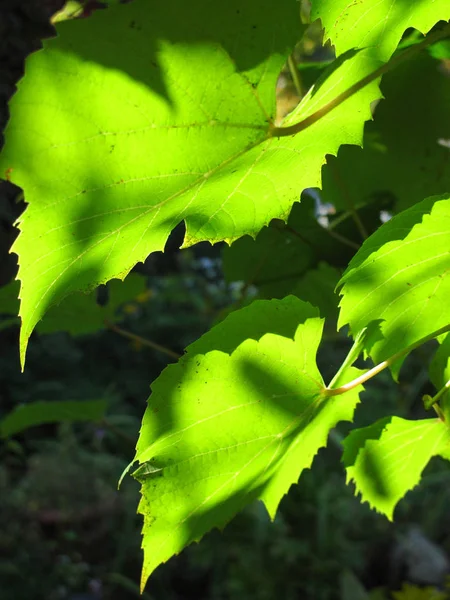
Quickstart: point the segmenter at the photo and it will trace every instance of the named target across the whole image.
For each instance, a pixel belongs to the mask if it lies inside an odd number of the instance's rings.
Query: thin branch
[[[445,416],[443,412],[438,404],[434,404],[433,407],[434,410],[437,415],[441,421],[445,422]]]
[[[302,98],[303,94],[302,85],[299,72],[296,65],[292,54],[290,54],[287,61],[289,70],[298,96]]]
[[[366,229],[361,219],[359,214],[356,209],[352,199],[351,194],[348,189],[338,170],[334,164],[331,161],[328,166],[338,187],[339,187],[341,191],[350,213],[363,240],[363,241],[368,238],[368,234]]]
[[[317,248],[311,241],[306,238],[299,232],[290,226],[286,224],[284,225],[274,225],[274,227],[280,231],[287,231],[293,235],[298,238],[320,255],[320,248]],[[336,232],[332,231],[327,227],[322,226],[320,227],[332,237],[344,244],[353,248],[354,249],[359,250],[360,246],[355,242]]]
[[[299,239],[306,245],[316,252],[318,250],[313,243],[302,235],[299,231],[296,230],[291,226],[286,223],[281,223],[275,222],[271,224],[274,229],[276,229],[282,233],[286,231]]]
[[[330,236],[353,249],[359,250],[360,246],[360,245],[344,236],[333,230],[328,227],[323,227],[323,228]]]
[[[129,339],[137,342],[143,345],[151,348],[159,352],[167,355],[177,360],[182,357],[179,354],[157,343],[147,339],[128,331],[121,328],[107,320],[105,320],[105,324],[107,328]]]
[[[341,377],[346,370],[354,363],[360,354],[362,350],[367,331],[367,327],[364,327],[359,333],[356,337],[353,344],[344,361],[329,384],[327,388],[332,388],[335,384]]]
[[[449,324],[428,335],[400,351],[374,367],[362,375],[350,382],[337,388],[331,388],[328,386],[324,391],[326,397],[341,395],[361,385],[379,373],[416,348],[446,332],[450,331],[450,324]]]
[[[421,42],[415,45],[410,47],[403,52],[395,56],[387,63],[383,65],[356,83],[319,109],[298,123],[290,126],[282,127],[271,126],[269,133],[269,137],[281,137],[294,135],[306,129],[321,119],[346,100],[358,92],[372,82],[393,69],[403,62],[416,54],[433,43],[450,35],[450,24],[447,24],[443,29],[430,35]]]
[[[434,397],[428,396],[430,395],[425,395],[423,399],[425,408],[427,410],[437,403],[440,399],[446,392],[450,390],[450,380],[448,380],[444,386],[440,389]]]

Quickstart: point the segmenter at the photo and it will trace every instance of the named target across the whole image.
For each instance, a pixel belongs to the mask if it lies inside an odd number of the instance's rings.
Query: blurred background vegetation
[[[141,518],[135,513],[139,498],[137,482],[128,477],[117,492],[117,480],[132,458],[150,384],[171,360],[230,310],[246,303],[258,295],[271,296],[270,281],[257,281],[260,272],[242,282],[233,281],[233,251],[205,244],[180,252],[183,229],[174,230],[164,254],[154,254],[133,271],[141,278],[138,290],[130,286],[118,301],[113,323],[82,335],[40,330],[31,338],[25,372],[20,374],[18,354],[18,321],[11,316],[11,284],[17,269],[15,256],[8,253],[17,231],[12,224],[25,207],[20,190],[6,182],[0,182],[0,318],[0,600],[125,600],[139,597]],[[437,458],[427,468],[421,486],[409,493],[396,510],[396,523],[391,523],[355,498],[340,465],[341,439],[348,427],[344,424],[331,434],[329,446],[318,453],[311,471],[306,471],[283,501],[273,524],[260,502],[243,511],[222,533],[214,531],[157,570],[151,579],[142,598],[160,600],[271,600],[276,598],[323,600],[443,599],[450,566],[450,470]],[[61,14],[64,2],[56,0],[2,0],[0,28],[0,131],[7,122],[7,102],[22,74],[25,56],[39,47],[41,39],[53,35],[51,22],[66,17],[83,18],[101,5],[92,1],[86,7],[71,1]],[[424,416],[420,397],[431,391],[427,369],[434,348],[432,344],[418,350],[407,360],[398,386],[385,371],[368,385],[356,414],[356,426],[363,426],[389,413],[415,418]],[[313,26],[281,75],[278,88],[279,119],[294,106],[333,56],[330,47],[322,47],[320,27]],[[10,436],[5,418],[18,406],[40,401],[57,402],[64,400],[106,402],[106,412],[93,422],[45,423]],[[350,347],[345,332],[335,333],[335,315],[330,311],[325,340],[317,359],[325,380],[330,381]],[[330,237],[335,281],[361,241],[357,223],[343,219],[344,228]],[[364,205],[365,222],[375,229],[391,201],[388,195],[379,194]],[[334,210],[312,193],[306,203],[314,214],[310,232]],[[91,300],[92,305],[107,307],[113,301],[111,288],[105,286]],[[275,223],[276,235],[290,236]],[[148,340],[162,347],[162,352],[146,345]],[[78,306],[76,319],[88,318]],[[297,232],[296,237],[308,238],[307,231]],[[297,229],[294,217],[289,229]],[[296,286],[303,275],[294,276]]]

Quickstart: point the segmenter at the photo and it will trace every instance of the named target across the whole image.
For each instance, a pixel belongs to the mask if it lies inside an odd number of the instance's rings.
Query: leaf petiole
[[[345,360],[338,372],[329,385],[324,391],[325,396],[328,397],[340,395],[345,393],[364,383],[386,368],[392,365],[398,360],[413,350],[425,343],[449,331],[450,331],[450,323],[436,331],[424,337],[385,360],[352,381],[344,385],[337,388],[331,388],[331,385],[338,379],[338,375],[343,372],[343,367],[346,363],[348,367],[348,356]],[[353,353],[355,345],[353,346],[349,354]],[[360,338],[356,337],[355,343]],[[361,333],[365,332],[363,329]]]
[[[425,409],[428,410],[435,405],[446,392],[450,390],[450,378],[443,387],[437,392],[435,396],[431,397],[430,395],[424,395],[422,399],[424,404]]]
[[[355,340],[347,356],[337,372],[330,383],[329,382],[328,388],[332,388],[337,382],[341,377],[344,372],[354,363],[360,354],[363,348],[363,345],[368,327],[364,327],[357,335]]]

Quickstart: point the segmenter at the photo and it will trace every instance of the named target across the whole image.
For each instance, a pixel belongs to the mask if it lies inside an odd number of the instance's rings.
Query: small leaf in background
[[[349,265],[340,281],[342,298],[340,305],[339,328],[348,322],[353,337],[364,327],[379,321],[379,327],[373,327],[373,335],[368,335],[365,347],[367,353],[376,363],[384,360],[429,334],[449,324],[448,304],[450,296],[450,198],[431,197],[419,203],[391,219],[366,240]],[[399,360],[392,367],[392,371],[396,376],[403,361]]]
[[[5,438],[19,433],[31,427],[49,423],[87,421],[98,421],[102,419],[107,407],[107,402],[104,400],[91,400],[89,401],[37,401],[18,406],[0,420],[0,437]]]
[[[447,600],[448,598],[447,594],[431,586],[425,588],[407,583],[404,583],[401,590],[399,591],[392,592],[392,596],[393,600]]]
[[[281,298],[290,293],[300,284],[300,280],[312,268],[316,267],[321,259],[332,263],[339,259],[345,266],[355,252],[338,242],[319,224],[314,213],[314,198],[305,195],[301,202],[294,204],[286,225],[281,221],[272,222],[270,226],[262,229],[255,239],[248,236],[241,238],[223,250],[223,266],[225,278],[229,281],[242,281],[257,286],[262,298]]]
[[[142,298],[145,293],[145,278],[132,272],[124,281],[116,280],[110,281],[108,285],[108,301],[104,307],[97,304],[95,292],[89,294],[75,293],[68,296],[58,305],[51,307],[44,317],[42,321],[38,323],[36,328],[39,333],[51,333],[57,331],[66,331],[73,335],[85,335],[105,328],[105,321],[116,322],[121,320],[121,316],[118,310],[120,306],[135,299]],[[15,281],[0,288],[0,313],[9,314],[17,314],[19,306],[18,296],[20,283]],[[16,324],[17,320],[8,320],[10,325]]]
[[[353,571],[347,569],[341,573],[340,580],[340,600],[370,600],[369,595],[362,584]]]
[[[394,509],[399,500],[419,483],[422,472],[432,457],[439,455],[450,460],[450,431],[447,424],[439,419],[429,419],[413,421],[395,417],[387,417],[364,428],[353,430],[344,441],[344,451],[343,460],[347,473],[347,480],[355,483],[357,493],[361,493],[361,500],[369,503],[372,508],[385,515],[392,521]]]
[[[376,107],[373,121],[366,123],[363,148],[348,146],[341,147],[337,157],[328,157],[326,166],[323,170],[323,198],[339,209],[349,210],[353,206],[358,208],[377,198],[384,199],[385,209],[399,212],[429,196],[446,193],[450,188],[450,151],[443,142],[450,139],[450,120],[447,115],[450,102],[450,78],[444,71],[440,62],[422,53],[383,76],[381,88],[384,98]],[[372,221],[359,214],[364,225]]]
[[[142,478],[142,498],[138,509],[144,516],[143,537],[144,559],[142,585],[157,566],[215,527],[222,528],[243,507],[258,498],[262,500],[273,519],[280,501],[305,468],[309,468],[317,451],[326,444],[329,431],[340,421],[352,419],[359,393],[353,390],[342,397],[325,398],[323,381],[315,363],[315,356],[321,337],[322,323],[317,310],[293,297],[279,301],[256,301],[246,308],[233,313],[194,346],[203,350],[204,354],[196,354],[191,347],[178,364],[169,366],[153,384],[138,443],[136,458],[147,473],[148,463],[154,469]],[[271,311],[274,315],[283,308],[296,310],[293,321],[282,325],[295,332],[293,338],[271,333],[260,336],[261,316],[266,320],[267,330],[273,331],[276,324],[268,319]],[[217,350],[210,342],[223,335],[223,347],[234,346],[239,336],[239,325],[248,331],[254,321],[256,325],[252,338],[244,340],[229,354]],[[350,369],[346,376],[354,377],[358,370]],[[229,328],[231,340],[226,339]]]
[[[392,2],[392,0],[366,0],[362,2],[348,2],[348,0],[312,0],[311,20],[320,18],[325,31],[325,39],[329,39],[335,47],[337,56],[353,48],[370,48],[372,54],[382,60],[387,61],[395,50],[404,32],[410,28],[415,28],[425,35],[439,20],[450,20],[450,5],[448,0],[436,0],[432,2],[426,2],[418,1],[410,3],[406,6],[404,2]]]

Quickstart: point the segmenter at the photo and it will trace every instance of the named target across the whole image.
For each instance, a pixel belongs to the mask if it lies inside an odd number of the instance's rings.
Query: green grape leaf
[[[347,472],[347,481],[354,481],[357,492],[361,494],[362,500],[368,502],[372,508],[392,519],[395,506],[405,494],[419,483],[422,472],[432,457],[439,455],[445,458],[450,457],[450,431],[446,423],[438,419],[429,419],[412,421],[396,417],[386,417],[367,427],[353,430],[343,442],[344,446],[343,462]]]
[[[315,319],[319,316],[317,308],[294,297],[287,297],[282,300],[263,301],[257,300],[248,306],[230,313],[227,317],[186,348],[186,355],[205,354],[213,349],[230,354],[241,344],[248,339],[258,340],[266,334],[270,333],[294,340],[298,324],[298,317],[299,309],[304,319]]]
[[[153,384],[137,447],[136,459],[141,463],[136,477],[142,482],[142,498],[138,509],[144,516],[143,537],[144,559],[142,587],[154,568],[215,527],[222,527],[244,506],[257,499],[262,499],[272,519],[282,497],[298,479],[303,469],[309,468],[318,449],[326,444],[328,433],[340,420],[351,420],[359,395],[353,390],[342,397],[325,398],[322,378],[315,363],[315,355],[321,338],[322,322],[316,309],[292,296],[280,301],[256,301],[246,308],[232,314],[187,351],[178,364],[168,367]],[[222,339],[222,348],[234,348],[231,353],[215,349],[216,339]],[[264,318],[270,334],[261,332],[261,323]],[[278,316],[278,312],[291,317],[289,324]],[[278,329],[289,332],[289,337],[273,332]],[[354,369],[346,375],[353,378],[358,370]],[[250,332],[252,340],[243,338]]]
[[[364,121],[371,118],[370,103],[380,96],[375,80],[295,136],[278,138],[272,136],[275,107],[275,84],[282,65],[301,32],[296,3],[291,0],[242,3],[238,0],[213,4],[208,0],[156,2],[137,0],[97,12],[88,19],[65,21],[57,25],[58,35],[27,59],[26,73],[10,105],[11,118],[5,134],[5,147],[0,160],[0,173],[23,188],[28,206],[20,221],[21,232],[12,249],[19,255],[21,288],[21,359],[23,364],[28,336],[47,309],[73,291],[85,291],[112,278],[123,278],[138,261],[144,260],[151,251],[162,250],[171,230],[184,219],[186,226],[185,247],[200,241],[231,241],[247,233],[254,235],[274,218],[286,219],[302,188],[319,186],[321,169],[326,153],[335,154],[342,143],[361,144]],[[304,119],[375,70],[381,64],[362,50],[339,59],[287,119],[287,124]]]
[[[440,20],[450,20],[450,3],[446,0],[436,0],[432,2],[422,1],[416,1],[412,3],[398,2],[394,0],[363,0],[359,1],[341,0],[312,0],[311,20],[320,18],[325,31],[325,41],[329,39],[335,47],[337,56],[353,48],[370,48],[373,55],[384,61],[389,59],[397,47],[405,31],[409,28],[414,28],[425,34]]]
[[[323,199],[338,208],[347,209],[365,204],[375,197],[385,198],[386,209],[401,211],[428,196],[447,193],[450,188],[450,152],[448,145],[450,138],[450,120],[447,115],[450,102],[450,79],[436,60],[424,53],[401,65],[383,77],[381,88],[384,98],[377,106],[373,122],[366,123],[363,148],[352,146],[342,146],[336,158],[330,157],[323,171],[322,181]]]
[[[63,299],[60,304],[52,306],[41,321],[37,325],[36,330],[41,333],[50,333],[63,330],[73,335],[85,335],[105,328],[105,321],[114,322],[120,321],[123,316],[118,310],[123,304],[132,301],[145,290],[145,279],[141,276],[132,272],[123,282],[116,279],[109,282],[108,287],[108,303],[104,306],[100,306],[96,301],[95,293],[88,294],[74,293]],[[15,281],[0,288],[0,313],[7,314],[17,314],[19,307],[18,295],[19,291],[19,282]]]
[[[450,296],[450,198],[431,197],[404,211],[383,225],[367,239],[350,263],[340,282],[343,286],[338,327],[348,323],[353,337],[366,326],[373,324],[365,344],[365,351],[376,363],[384,360],[443,327],[449,324],[448,300]],[[401,363],[401,359],[392,366],[393,373],[397,376]]]
[[[91,400],[87,401],[37,401],[17,406],[9,413],[0,420],[0,437],[6,438],[17,434],[31,427],[49,423],[87,421],[98,421],[102,419],[107,407],[107,402],[104,400]]]

